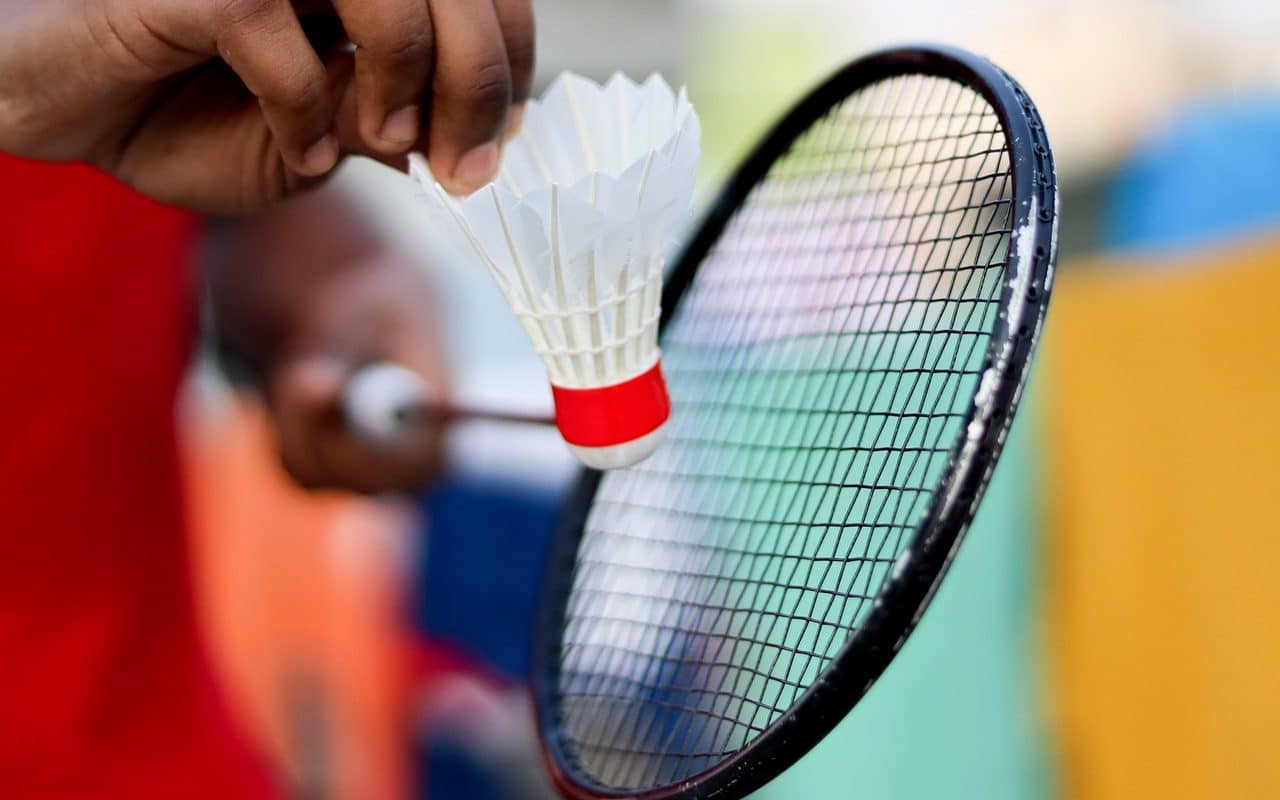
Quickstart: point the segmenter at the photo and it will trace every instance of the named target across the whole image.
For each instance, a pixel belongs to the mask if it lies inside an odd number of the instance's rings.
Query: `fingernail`
[[[497,142],[492,141],[476,147],[465,153],[459,161],[453,173],[454,184],[465,192],[472,192],[482,187],[493,179],[497,171],[499,151]]]
[[[304,153],[304,164],[307,171],[313,175],[320,175],[326,173],[333,168],[338,159],[339,151],[336,138],[331,134],[326,134],[310,146]]]
[[[379,133],[380,138],[386,141],[399,144],[408,144],[413,142],[417,139],[420,114],[419,106],[415,105],[410,105],[393,112],[386,117]]]
[[[510,108],[507,116],[506,131],[505,135],[507,140],[514,138],[520,131],[525,111],[526,106],[522,103]]]

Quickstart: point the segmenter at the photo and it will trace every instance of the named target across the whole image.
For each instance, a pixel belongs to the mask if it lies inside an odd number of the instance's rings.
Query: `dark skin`
[[[387,360],[412,369],[443,395],[448,390],[448,376],[434,321],[435,295],[422,263],[385,245],[364,226],[339,192],[328,188],[289,200],[252,218],[217,225],[212,231],[207,275],[215,326],[225,348],[250,369],[276,427],[281,463],[298,484],[311,489],[340,488],[366,492],[413,490],[441,468],[442,429],[428,422],[405,427],[397,441],[373,443],[352,432],[343,414],[343,397],[352,374],[364,365]]]
[[[0,150],[31,159],[90,162],[157,200],[207,214],[230,215],[261,211],[321,182],[345,156],[357,153],[400,167],[411,150],[425,153],[437,178],[454,193],[470,193],[494,178],[505,139],[517,128],[532,80],[534,53],[532,0],[0,0]],[[439,467],[439,431],[417,430],[395,445],[375,449],[353,438],[342,421],[339,402],[349,375],[365,363],[388,359],[417,370],[437,388],[446,385],[431,320],[431,292],[420,269],[379,246],[334,198],[315,197],[243,225],[210,276],[223,334],[254,363],[279,432],[282,462],[302,485],[374,491],[412,488]]]
[[[414,148],[426,153],[436,176],[457,194],[473,191],[494,177],[507,128],[517,123],[533,77],[533,24],[530,0],[183,0],[0,0],[0,149],[28,158],[90,161],[158,200],[209,213],[238,213],[262,208],[327,176],[345,153],[364,154],[395,164]]]

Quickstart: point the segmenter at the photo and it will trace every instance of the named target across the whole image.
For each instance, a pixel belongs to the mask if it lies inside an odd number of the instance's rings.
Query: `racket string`
[[[662,341],[674,406],[667,444],[642,466],[604,477],[584,532],[566,608],[559,674],[559,720],[566,751],[602,786],[633,790],[682,780],[734,753],[785,713],[858,626],[935,492],[968,403],[997,309],[1009,237],[1009,165],[999,125],[978,94],[950,80],[912,76],[884,81],[854,95],[798,139],[740,209],[702,265]]]

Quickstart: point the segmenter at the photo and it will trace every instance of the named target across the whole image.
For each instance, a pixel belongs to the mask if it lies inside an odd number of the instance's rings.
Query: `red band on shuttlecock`
[[[564,439],[570,444],[586,447],[605,447],[630,442],[652,432],[665,422],[670,414],[670,403],[659,361],[647,371],[623,382],[607,386],[588,388],[569,388],[552,385],[556,414],[556,423]]]

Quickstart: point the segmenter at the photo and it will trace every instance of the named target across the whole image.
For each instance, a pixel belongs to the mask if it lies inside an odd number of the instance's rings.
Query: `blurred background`
[[[1056,151],[1062,196],[1059,279],[1035,376],[994,483],[948,581],[899,659],[840,729],[760,797],[1003,798],[1280,797],[1280,645],[1271,630],[1280,594],[1269,568],[1280,558],[1277,517],[1270,503],[1280,470],[1280,64],[1280,5],[1268,0],[898,0],[538,0],[540,88],[566,68],[602,79],[618,69],[640,79],[653,70],[688,86],[703,123],[702,203],[776,116],[837,65],[877,47],[906,42],[947,42],[986,55],[1017,77],[1037,101]],[[279,471],[262,411],[205,365],[193,380],[184,419],[203,613],[239,715],[298,798],[548,798],[523,685],[536,584],[559,500],[576,468],[553,431],[471,423],[449,431],[447,474],[414,502],[302,493]],[[541,366],[484,270],[454,261],[429,240],[404,177],[367,161],[348,164],[329,190],[436,280],[450,380],[461,397],[550,408]]]

